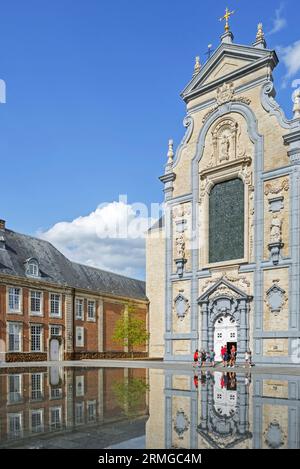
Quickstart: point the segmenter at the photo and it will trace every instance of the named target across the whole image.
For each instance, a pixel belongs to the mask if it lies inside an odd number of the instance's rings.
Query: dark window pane
[[[223,182],[216,185],[211,190],[209,202],[209,263],[238,259],[244,258],[244,183],[239,179],[234,179],[229,181]]]

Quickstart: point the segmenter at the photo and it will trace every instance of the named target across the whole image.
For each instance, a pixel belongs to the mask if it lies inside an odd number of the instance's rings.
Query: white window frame
[[[96,300],[88,299],[87,302],[87,321],[94,322],[96,322]],[[90,304],[93,304],[93,314],[92,318],[90,315],[90,311],[89,308]]]
[[[62,295],[58,293],[51,292],[50,294],[49,292],[49,316],[53,318],[61,318],[62,316]],[[51,298],[52,296],[56,296],[59,297],[59,313],[53,313],[52,310],[51,306],[52,304]]]
[[[85,412],[84,401],[80,401],[82,402],[76,402],[75,405],[75,425],[81,425],[85,423]],[[80,421],[79,421],[77,412],[79,408],[80,410]]]
[[[11,439],[22,438],[23,434],[23,413],[21,412],[18,412],[14,413],[8,413],[7,416],[7,434],[10,440]],[[14,434],[12,435],[11,429],[10,427],[11,419],[17,417],[19,418],[19,421],[20,429],[18,434]]]
[[[61,325],[51,324],[49,325],[50,329],[50,338],[53,337],[61,337],[62,335],[62,327]],[[52,332],[52,329],[57,329],[58,334]]]
[[[44,334],[43,325],[41,324],[30,323],[30,350],[33,354],[34,352],[39,353],[44,351],[43,343],[44,339]],[[32,337],[33,337],[32,331],[32,327],[39,327],[41,331],[40,336],[40,348],[39,350],[33,349],[33,341]]]
[[[17,353],[22,352],[23,348],[23,324],[21,323],[9,321],[8,323],[7,321],[7,349],[9,353]],[[11,324],[13,326],[18,326],[19,328],[19,350],[11,349],[10,348],[10,328]]]
[[[31,317],[32,316],[43,316],[43,292],[38,290],[30,290],[29,300],[29,304],[30,308],[29,308]],[[40,296],[40,311],[38,312],[32,311],[32,294],[39,294]]]
[[[84,327],[80,326],[76,326],[76,341],[75,343],[76,347],[84,347],[85,339],[85,332]],[[78,340],[78,335],[81,330],[81,340]]]
[[[97,404],[96,400],[91,400],[93,401],[87,401],[87,420],[89,423],[94,422],[96,422],[97,418]],[[93,414],[92,418],[91,418],[89,410],[91,405],[92,407],[93,405],[93,409],[95,409],[95,413]]]
[[[60,388],[56,387],[51,387],[49,400],[57,400],[61,399],[63,394],[61,386]]]
[[[75,300],[75,316],[76,320],[79,320],[84,321],[84,299],[79,297],[76,297]],[[81,314],[78,313],[79,309],[78,310],[78,305],[81,305],[82,310]]]
[[[22,314],[23,300],[23,291],[21,287],[12,286],[8,286],[7,289],[7,309],[10,314]],[[10,306],[10,300],[11,290],[19,290],[19,301],[18,308],[16,309],[12,309]]]
[[[54,407],[50,407],[49,410],[49,426],[50,430],[57,430],[62,428],[62,407],[60,406],[56,406]],[[57,412],[58,410],[59,420],[59,424],[57,421],[53,422],[52,419],[53,412]]]
[[[8,404],[16,404],[22,402],[23,398],[22,392],[23,390],[23,382],[22,378],[23,378],[22,374],[19,374],[15,373],[13,374],[8,374],[7,385],[7,400]],[[16,387],[14,383],[14,389],[19,388],[15,391],[11,391],[11,386],[10,388],[12,378],[18,378],[18,386]],[[12,400],[11,397],[12,395],[18,395],[18,399],[13,398]]]
[[[39,266],[38,261],[34,259],[30,259],[27,263],[26,270],[26,275],[30,277],[37,278],[40,276]],[[33,267],[34,272],[30,272],[30,269]]]
[[[38,401],[42,399],[43,399],[44,395],[43,382],[43,373],[31,373],[30,380],[30,400],[33,401]],[[39,389],[33,389],[33,376],[39,376],[39,382],[40,384]],[[40,393],[38,397],[33,396],[33,393]]]
[[[75,381],[75,386],[76,397],[84,397],[85,392],[84,385],[84,375],[79,375],[81,376],[76,376]]]
[[[44,409],[31,409],[30,412],[30,423],[29,421],[30,427],[30,432],[35,434],[44,432]],[[40,422],[41,422],[37,430],[34,430],[34,428],[32,424],[33,423],[32,420],[34,414],[39,414],[40,416]]]

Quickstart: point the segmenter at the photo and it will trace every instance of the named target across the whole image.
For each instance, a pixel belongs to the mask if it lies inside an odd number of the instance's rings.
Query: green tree
[[[149,389],[149,386],[143,378],[136,378],[130,377],[126,380],[125,378],[123,381],[117,381],[113,382],[112,386],[112,390],[117,402],[121,408],[123,413],[130,419],[134,418],[145,413],[146,403],[146,394]]]
[[[128,350],[131,354],[132,359],[133,357],[133,350],[135,346],[146,345],[149,335],[146,329],[145,321],[144,321],[136,316],[136,309],[134,305],[128,304],[128,309],[121,318],[117,320],[112,338],[114,342],[116,342],[124,346],[128,347]]]

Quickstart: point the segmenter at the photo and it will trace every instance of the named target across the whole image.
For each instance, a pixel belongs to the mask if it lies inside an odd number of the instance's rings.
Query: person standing
[[[205,350],[202,350],[201,353],[201,368],[206,362],[206,354]]]
[[[197,365],[199,357],[199,353],[197,348],[194,353],[194,366]]]
[[[215,355],[216,355],[214,350],[212,348],[209,355],[210,366],[215,367]]]

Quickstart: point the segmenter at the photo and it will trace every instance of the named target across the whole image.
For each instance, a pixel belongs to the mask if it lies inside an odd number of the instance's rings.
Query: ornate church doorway
[[[214,332],[214,348],[216,355],[216,361],[222,361],[221,352],[221,348],[225,346],[227,347],[227,350],[230,354],[230,351],[233,344],[237,350],[237,323],[233,316],[228,315],[226,316],[222,316],[217,319],[215,323]]]

